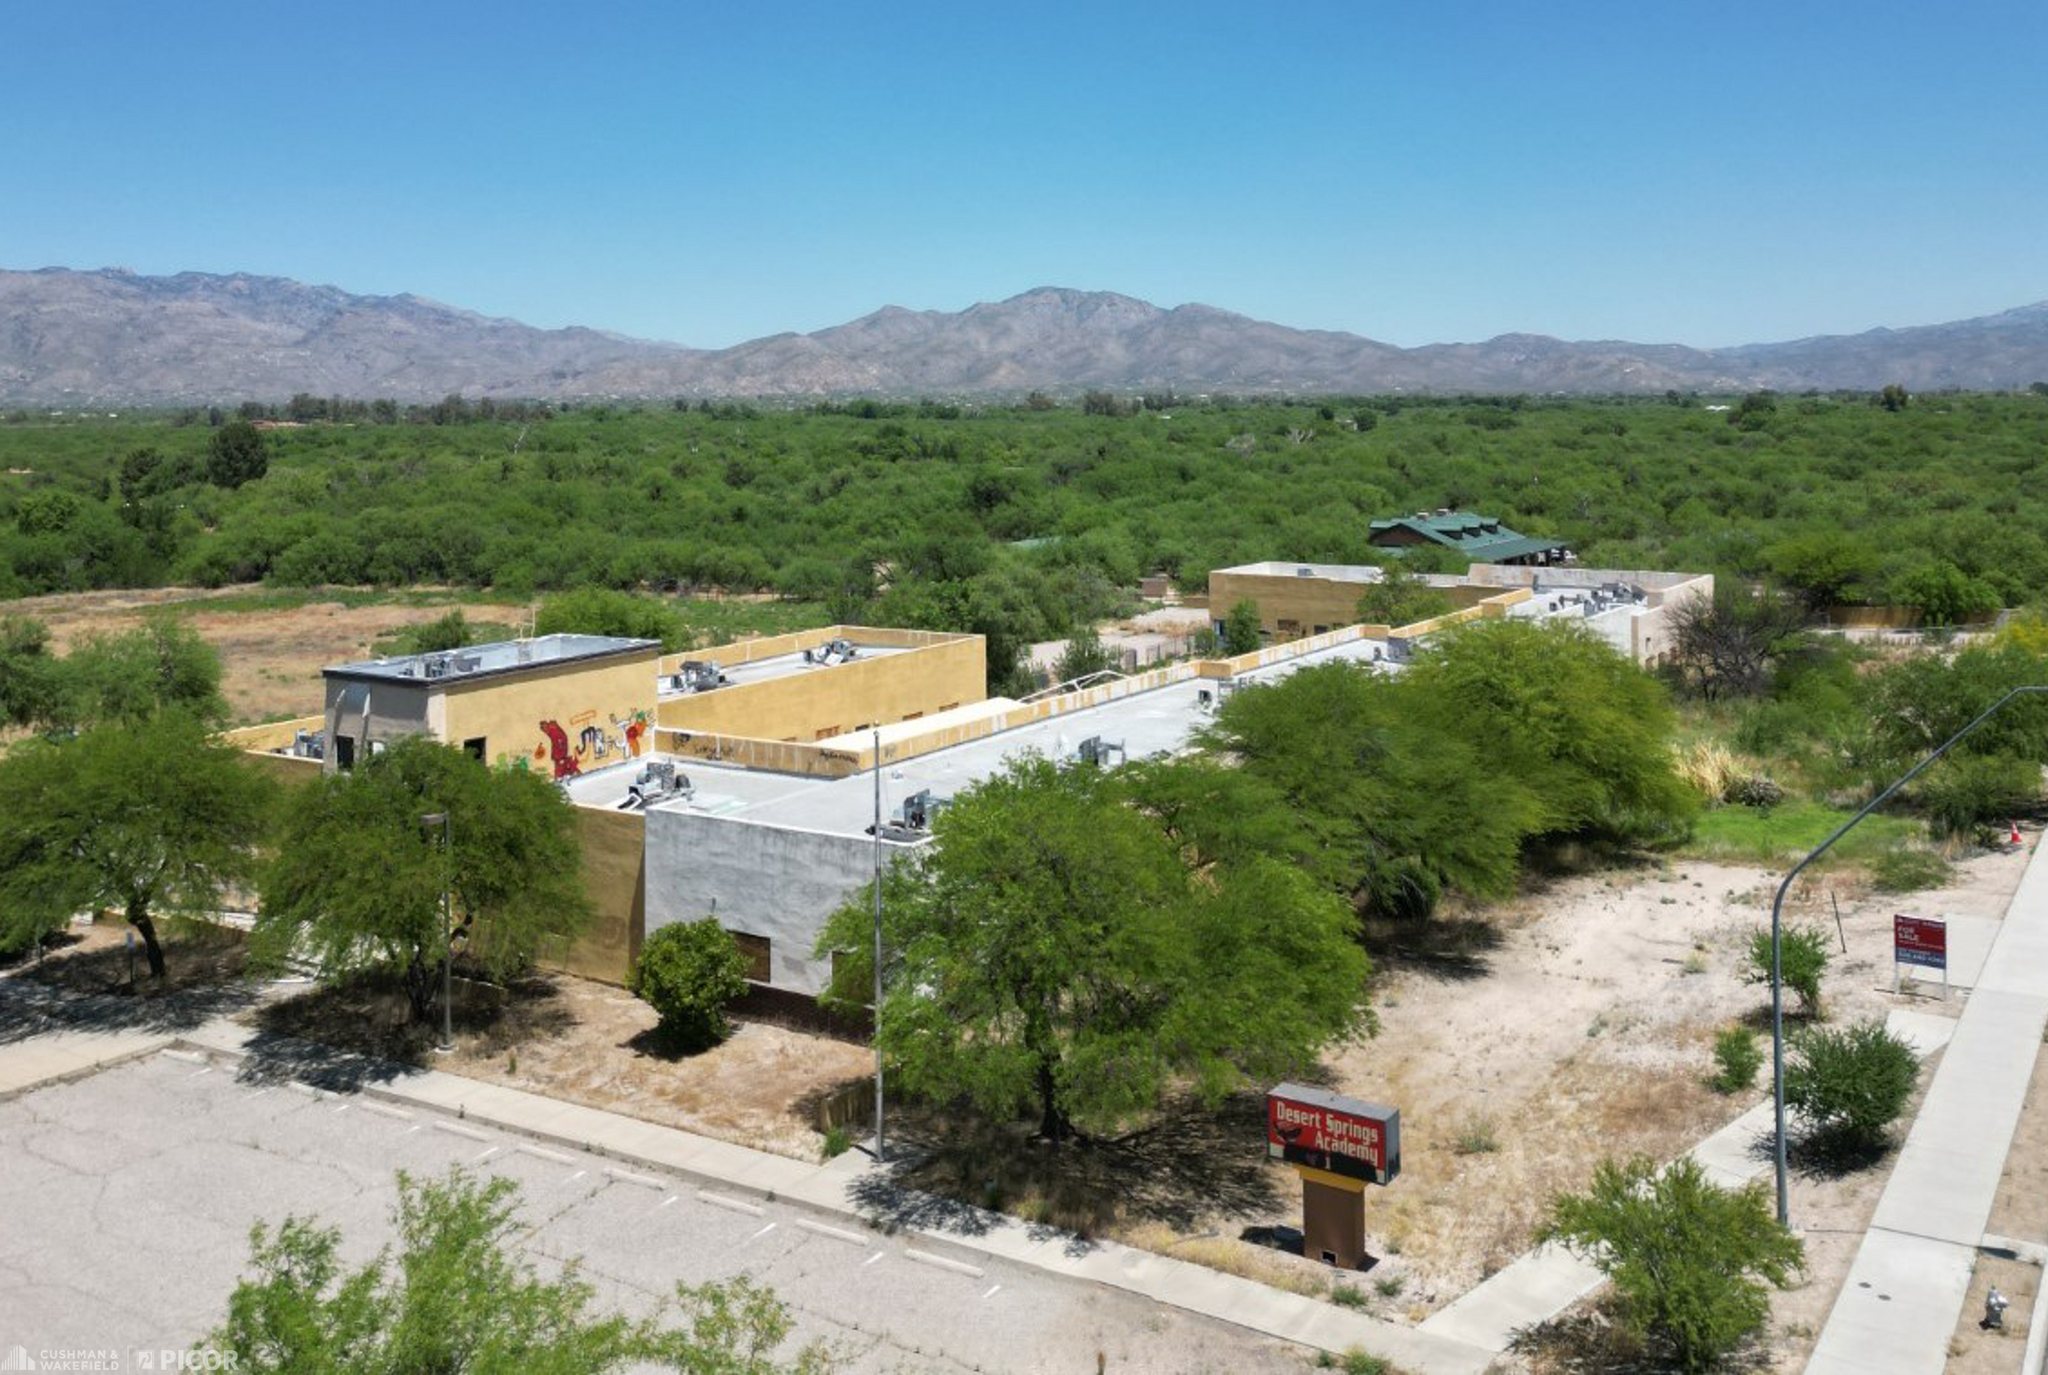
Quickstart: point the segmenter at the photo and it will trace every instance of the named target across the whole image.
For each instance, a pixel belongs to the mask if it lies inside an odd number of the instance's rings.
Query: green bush
[[[1818,928],[1786,925],[1781,933],[1782,984],[1798,994],[1804,1011],[1815,1019],[1823,1015],[1821,981],[1830,958],[1827,934]],[[1772,942],[1769,928],[1760,928],[1753,934],[1749,949],[1747,982],[1769,985],[1772,969]]]
[[[575,633],[659,640],[665,653],[688,647],[691,636],[679,613],[667,602],[658,598],[599,588],[583,588],[545,598],[535,615],[534,634]]]
[[[1540,1238],[1559,1241],[1590,1259],[1612,1282],[1624,1321],[1639,1336],[1664,1348],[1679,1369],[1696,1372],[1709,1369],[1737,1350],[1764,1326],[1770,1311],[1764,1282],[1783,1289],[1804,1262],[1803,1243],[1775,1220],[1763,1188],[1755,1183],[1735,1192],[1716,1188],[1696,1161],[1684,1156],[1662,1171],[1648,1157],[1623,1162],[1603,1162],[1586,1194],[1556,1197]]]
[[[1724,792],[1723,800],[1730,803],[1759,808],[1773,807],[1784,801],[1784,790],[1776,781],[1763,774],[1748,774],[1733,779]]]
[[[1730,1094],[1744,1091],[1751,1087],[1763,1060],[1763,1054],[1754,1033],[1745,1027],[1731,1026],[1717,1034],[1714,1046],[1717,1073],[1710,1082],[1717,1092]]]
[[[1911,1046],[1887,1030],[1881,1020],[1873,1019],[1840,1029],[1815,1029],[1796,1040],[1785,1077],[1785,1100],[1807,1123],[1810,1144],[1829,1154],[1870,1155],[1884,1148],[1890,1126],[1903,1111],[1916,1083],[1918,1062]]]
[[[1888,850],[1878,856],[1871,866],[1874,885],[1880,891],[1891,893],[1913,892],[1941,886],[1949,877],[1949,865],[1942,855],[1916,845]]]
[[[826,1131],[822,1147],[822,1156],[828,1161],[837,1158],[851,1148],[852,1140],[849,1130],[844,1126],[833,1126]]]
[[[730,1032],[723,1008],[747,991],[747,961],[728,932],[713,917],[665,926],[648,936],[629,976],[629,990],[655,1008],[663,1034],[684,1049],[697,1050],[719,1043]]]
[[[1941,834],[1966,835],[1979,826],[2003,821],[2034,805],[2041,798],[2041,766],[2033,761],[2010,755],[1950,756],[1935,766],[1919,785],[1919,799],[1932,827]]]

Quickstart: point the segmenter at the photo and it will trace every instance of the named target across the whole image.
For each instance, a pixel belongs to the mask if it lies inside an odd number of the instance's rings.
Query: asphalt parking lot
[[[247,1259],[250,1224],[305,1213],[343,1229],[345,1261],[361,1264],[390,1239],[396,1170],[435,1175],[455,1164],[518,1182],[524,1246],[546,1265],[579,1256],[603,1306],[641,1312],[683,1284],[745,1274],[774,1286],[798,1318],[797,1340],[826,1339],[846,1372],[1096,1372],[1232,1372],[1307,1369],[1300,1350],[1228,1325],[1036,1270],[882,1235],[789,1205],[763,1203],[356,1095],[324,1096],[298,1086],[239,1082],[232,1069],[163,1053],[0,1103],[0,1350],[110,1352],[114,1370],[142,1369],[136,1352],[187,1348],[216,1323]]]

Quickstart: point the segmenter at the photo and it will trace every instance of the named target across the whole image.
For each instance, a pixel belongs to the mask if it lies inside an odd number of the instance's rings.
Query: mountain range
[[[545,330],[411,296],[366,296],[269,276],[48,269],[0,272],[0,403],[57,406],[282,400],[295,393],[422,401],[457,393],[476,398],[816,397],[1068,393],[1088,388],[1291,394],[1422,392],[1616,393],[1876,388],[1895,381],[1912,390],[2017,388],[2048,378],[2048,302],[1952,323],[1714,349],[1508,334],[1481,342],[1403,348],[1349,333],[1294,329],[1194,303],[1166,309],[1116,293],[1047,287],[951,313],[890,307],[814,333],[781,333],[719,350],[696,349],[582,328]]]

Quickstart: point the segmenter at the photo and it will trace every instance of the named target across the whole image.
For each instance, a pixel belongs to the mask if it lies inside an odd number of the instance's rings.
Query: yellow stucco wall
[[[842,664],[660,701],[657,720],[664,730],[805,743],[870,725],[895,723],[978,701],[986,696],[985,647],[981,636],[934,636],[929,643],[910,645],[895,653],[855,659]],[[785,654],[825,643],[833,634],[807,631],[803,636],[773,637],[784,645],[773,652]],[[726,652],[736,647],[718,647],[691,655],[729,665],[747,661]],[[834,627],[858,643],[881,643],[875,631]]]
[[[591,922],[573,942],[554,941],[543,945],[539,961],[544,967],[615,984],[624,984],[643,937],[645,903],[644,818],[641,814],[578,806],[576,832],[581,851],[581,879],[591,906]]]
[[[651,647],[641,653],[596,663],[576,662],[525,669],[515,675],[470,683],[450,682],[431,700],[428,710],[431,733],[446,744],[457,746],[482,737],[486,762],[527,767],[551,777],[562,777],[653,751],[658,651]],[[543,723],[552,723],[560,732],[561,751]]]
[[[1317,625],[1330,629],[1356,623],[1358,602],[1368,584],[1294,575],[1254,574],[1217,570],[1210,573],[1209,605],[1213,619],[1222,620],[1238,602],[1249,599],[1258,605],[1262,630],[1275,639],[1290,639],[1315,633]],[[1469,607],[1498,592],[1497,588],[1466,583],[1431,588],[1449,598],[1458,609]]]

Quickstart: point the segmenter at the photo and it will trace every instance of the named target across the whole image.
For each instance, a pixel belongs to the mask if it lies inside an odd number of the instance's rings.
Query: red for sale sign
[[[1269,1093],[1267,1103],[1268,1150],[1271,1157],[1377,1183],[1388,1183],[1400,1170],[1399,1111],[1292,1083],[1279,1085]]]
[[[1946,970],[1946,923],[1939,919],[1894,915],[1895,962]]]

